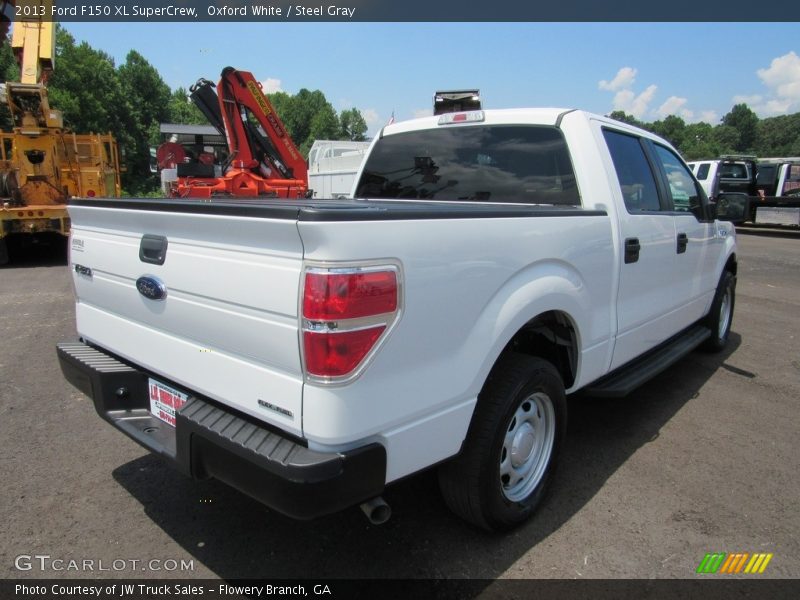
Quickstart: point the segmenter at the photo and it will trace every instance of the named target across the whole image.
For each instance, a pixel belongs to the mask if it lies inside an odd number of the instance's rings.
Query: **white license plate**
[[[150,403],[150,410],[153,415],[168,424],[174,427],[176,412],[188,401],[188,395],[149,377],[149,384],[148,384]]]

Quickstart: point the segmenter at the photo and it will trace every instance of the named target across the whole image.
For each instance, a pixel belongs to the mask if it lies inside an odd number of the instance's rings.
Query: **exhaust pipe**
[[[391,516],[391,507],[384,501],[382,497],[376,497],[361,504],[360,507],[370,522],[375,525],[381,525],[388,521]]]

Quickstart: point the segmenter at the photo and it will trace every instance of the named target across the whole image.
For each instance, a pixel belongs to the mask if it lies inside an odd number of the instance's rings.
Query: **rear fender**
[[[517,332],[538,315],[551,311],[563,312],[571,322],[576,334],[577,352],[576,383],[581,372],[581,350],[584,346],[584,332],[589,331],[588,320],[594,308],[588,293],[588,289],[579,272],[564,261],[544,261],[530,265],[516,274],[503,285],[486,305],[472,330],[465,347],[470,348],[486,348],[486,340],[493,340],[488,352],[483,356],[469,389],[470,394],[477,395],[502,351]]]

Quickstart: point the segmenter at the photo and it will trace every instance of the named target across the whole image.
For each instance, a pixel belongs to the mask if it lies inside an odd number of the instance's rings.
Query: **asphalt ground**
[[[435,475],[427,472],[389,487],[384,495],[394,511],[389,523],[373,527],[357,508],[311,522],[296,522],[271,511],[218,481],[191,482],[98,418],[89,400],[64,382],[53,345],[75,337],[72,289],[62,248],[34,248],[0,271],[0,578],[110,577],[285,578],[691,578],[708,552],[773,553],[763,578],[796,578],[800,573],[800,469],[798,401],[800,394],[800,233],[759,231],[739,234],[740,262],[735,313],[729,348],[721,355],[693,353],[623,400],[571,398],[567,446],[551,493],[532,521],[508,535],[489,535],[461,521],[448,511],[439,495]],[[94,561],[90,570],[69,570],[70,561]],[[171,562],[192,564],[190,570],[170,570]],[[44,564],[18,556],[50,556]]]

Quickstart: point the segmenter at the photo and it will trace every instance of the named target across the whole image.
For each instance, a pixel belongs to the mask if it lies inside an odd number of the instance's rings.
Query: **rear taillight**
[[[336,268],[308,267],[304,275],[302,311],[302,346],[305,372],[310,380],[321,382],[341,382],[353,378],[363,369],[399,316],[400,302],[400,272],[396,266],[380,266]]]
[[[324,272],[306,272],[304,292],[303,317],[310,320],[329,320],[350,319],[395,312],[397,305],[397,278],[395,270],[382,270],[350,273]]]

